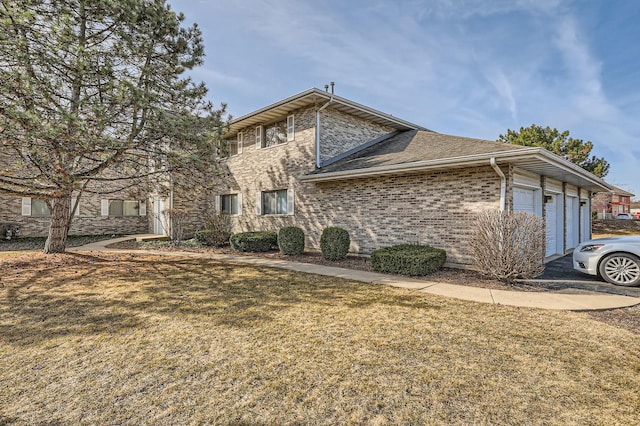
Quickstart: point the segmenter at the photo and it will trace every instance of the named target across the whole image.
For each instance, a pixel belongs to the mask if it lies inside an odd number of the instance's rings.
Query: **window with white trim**
[[[220,150],[220,157],[225,158],[237,155],[242,153],[243,137],[243,132],[238,132],[235,138],[231,139],[227,139],[223,140],[223,143]]]
[[[103,199],[101,202],[101,216],[108,216],[118,217],[127,216],[142,216],[146,215],[146,208],[144,203],[136,200],[108,199]]]
[[[237,193],[218,195],[215,196],[215,211],[218,213],[227,214],[233,216],[242,216],[242,193]]]
[[[31,201],[31,216],[36,217],[51,217],[51,211],[48,204],[47,204],[46,200],[42,199],[38,199],[32,198]]]
[[[256,127],[256,147],[259,149],[279,145],[295,139],[295,119],[294,115],[290,115],[284,120],[275,122],[268,125],[260,126]]]
[[[294,197],[293,190],[289,189],[282,189],[284,190],[264,191],[258,193],[257,206],[257,215],[284,215],[288,214],[290,215],[294,214]]]
[[[22,200],[22,216],[41,217],[51,217],[51,211],[46,199],[41,199],[24,197]],[[70,211],[72,212],[74,207],[74,203],[77,202],[77,198],[72,198],[71,202]],[[75,212],[75,216],[79,216],[80,211],[80,207],[79,202]]]

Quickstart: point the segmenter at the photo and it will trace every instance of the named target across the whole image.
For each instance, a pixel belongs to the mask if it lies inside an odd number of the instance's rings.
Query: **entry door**
[[[161,212],[165,210],[165,198],[159,197],[154,197],[154,208],[153,229],[153,233],[159,235],[166,235],[166,234],[162,220],[162,214]]]

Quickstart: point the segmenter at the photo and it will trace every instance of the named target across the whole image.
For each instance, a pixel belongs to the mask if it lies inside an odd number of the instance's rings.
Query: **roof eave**
[[[578,166],[552,154],[540,148],[529,148],[507,151],[479,154],[467,156],[389,165],[360,169],[312,174],[302,176],[301,180],[307,182],[321,182],[387,175],[405,173],[410,173],[475,166],[489,165],[492,158],[501,163],[510,163],[519,160],[535,160],[546,163],[579,177],[583,187],[593,192],[610,191],[610,185]]]
[[[335,107],[339,105],[357,112],[364,117],[376,122],[387,124],[400,130],[428,130],[423,127],[384,113],[330,93],[321,90],[316,88],[312,88],[247,114],[230,121],[230,129],[227,135],[232,136],[243,128],[262,123],[267,123],[274,118],[274,111],[276,115],[283,116],[295,110],[312,105],[319,102],[325,102],[331,100]]]

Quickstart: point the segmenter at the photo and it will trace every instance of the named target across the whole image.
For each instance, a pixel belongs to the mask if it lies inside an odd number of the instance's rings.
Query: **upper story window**
[[[242,152],[243,140],[243,133],[239,132],[234,139],[225,139],[221,148],[220,156],[224,158],[234,156],[239,154]]]
[[[294,115],[289,115],[287,119],[256,128],[256,147],[259,149],[273,146],[287,142],[295,139],[295,120]]]

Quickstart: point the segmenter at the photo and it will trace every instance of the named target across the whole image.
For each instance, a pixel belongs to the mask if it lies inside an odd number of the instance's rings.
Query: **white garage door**
[[[558,244],[557,235],[557,205],[558,195],[552,195],[550,201],[546,205],[546,256],[550,256],[555,254],[558,252],[557,248]]]
[[[579,241],[579,201],[577,197],[566,197],[566,217],[567,239],[567,249],[573,248],[577,246]]]
[[[535,190],[519,188],[513,188],[514,206],[514,212],[525,212],[535,214]]]

